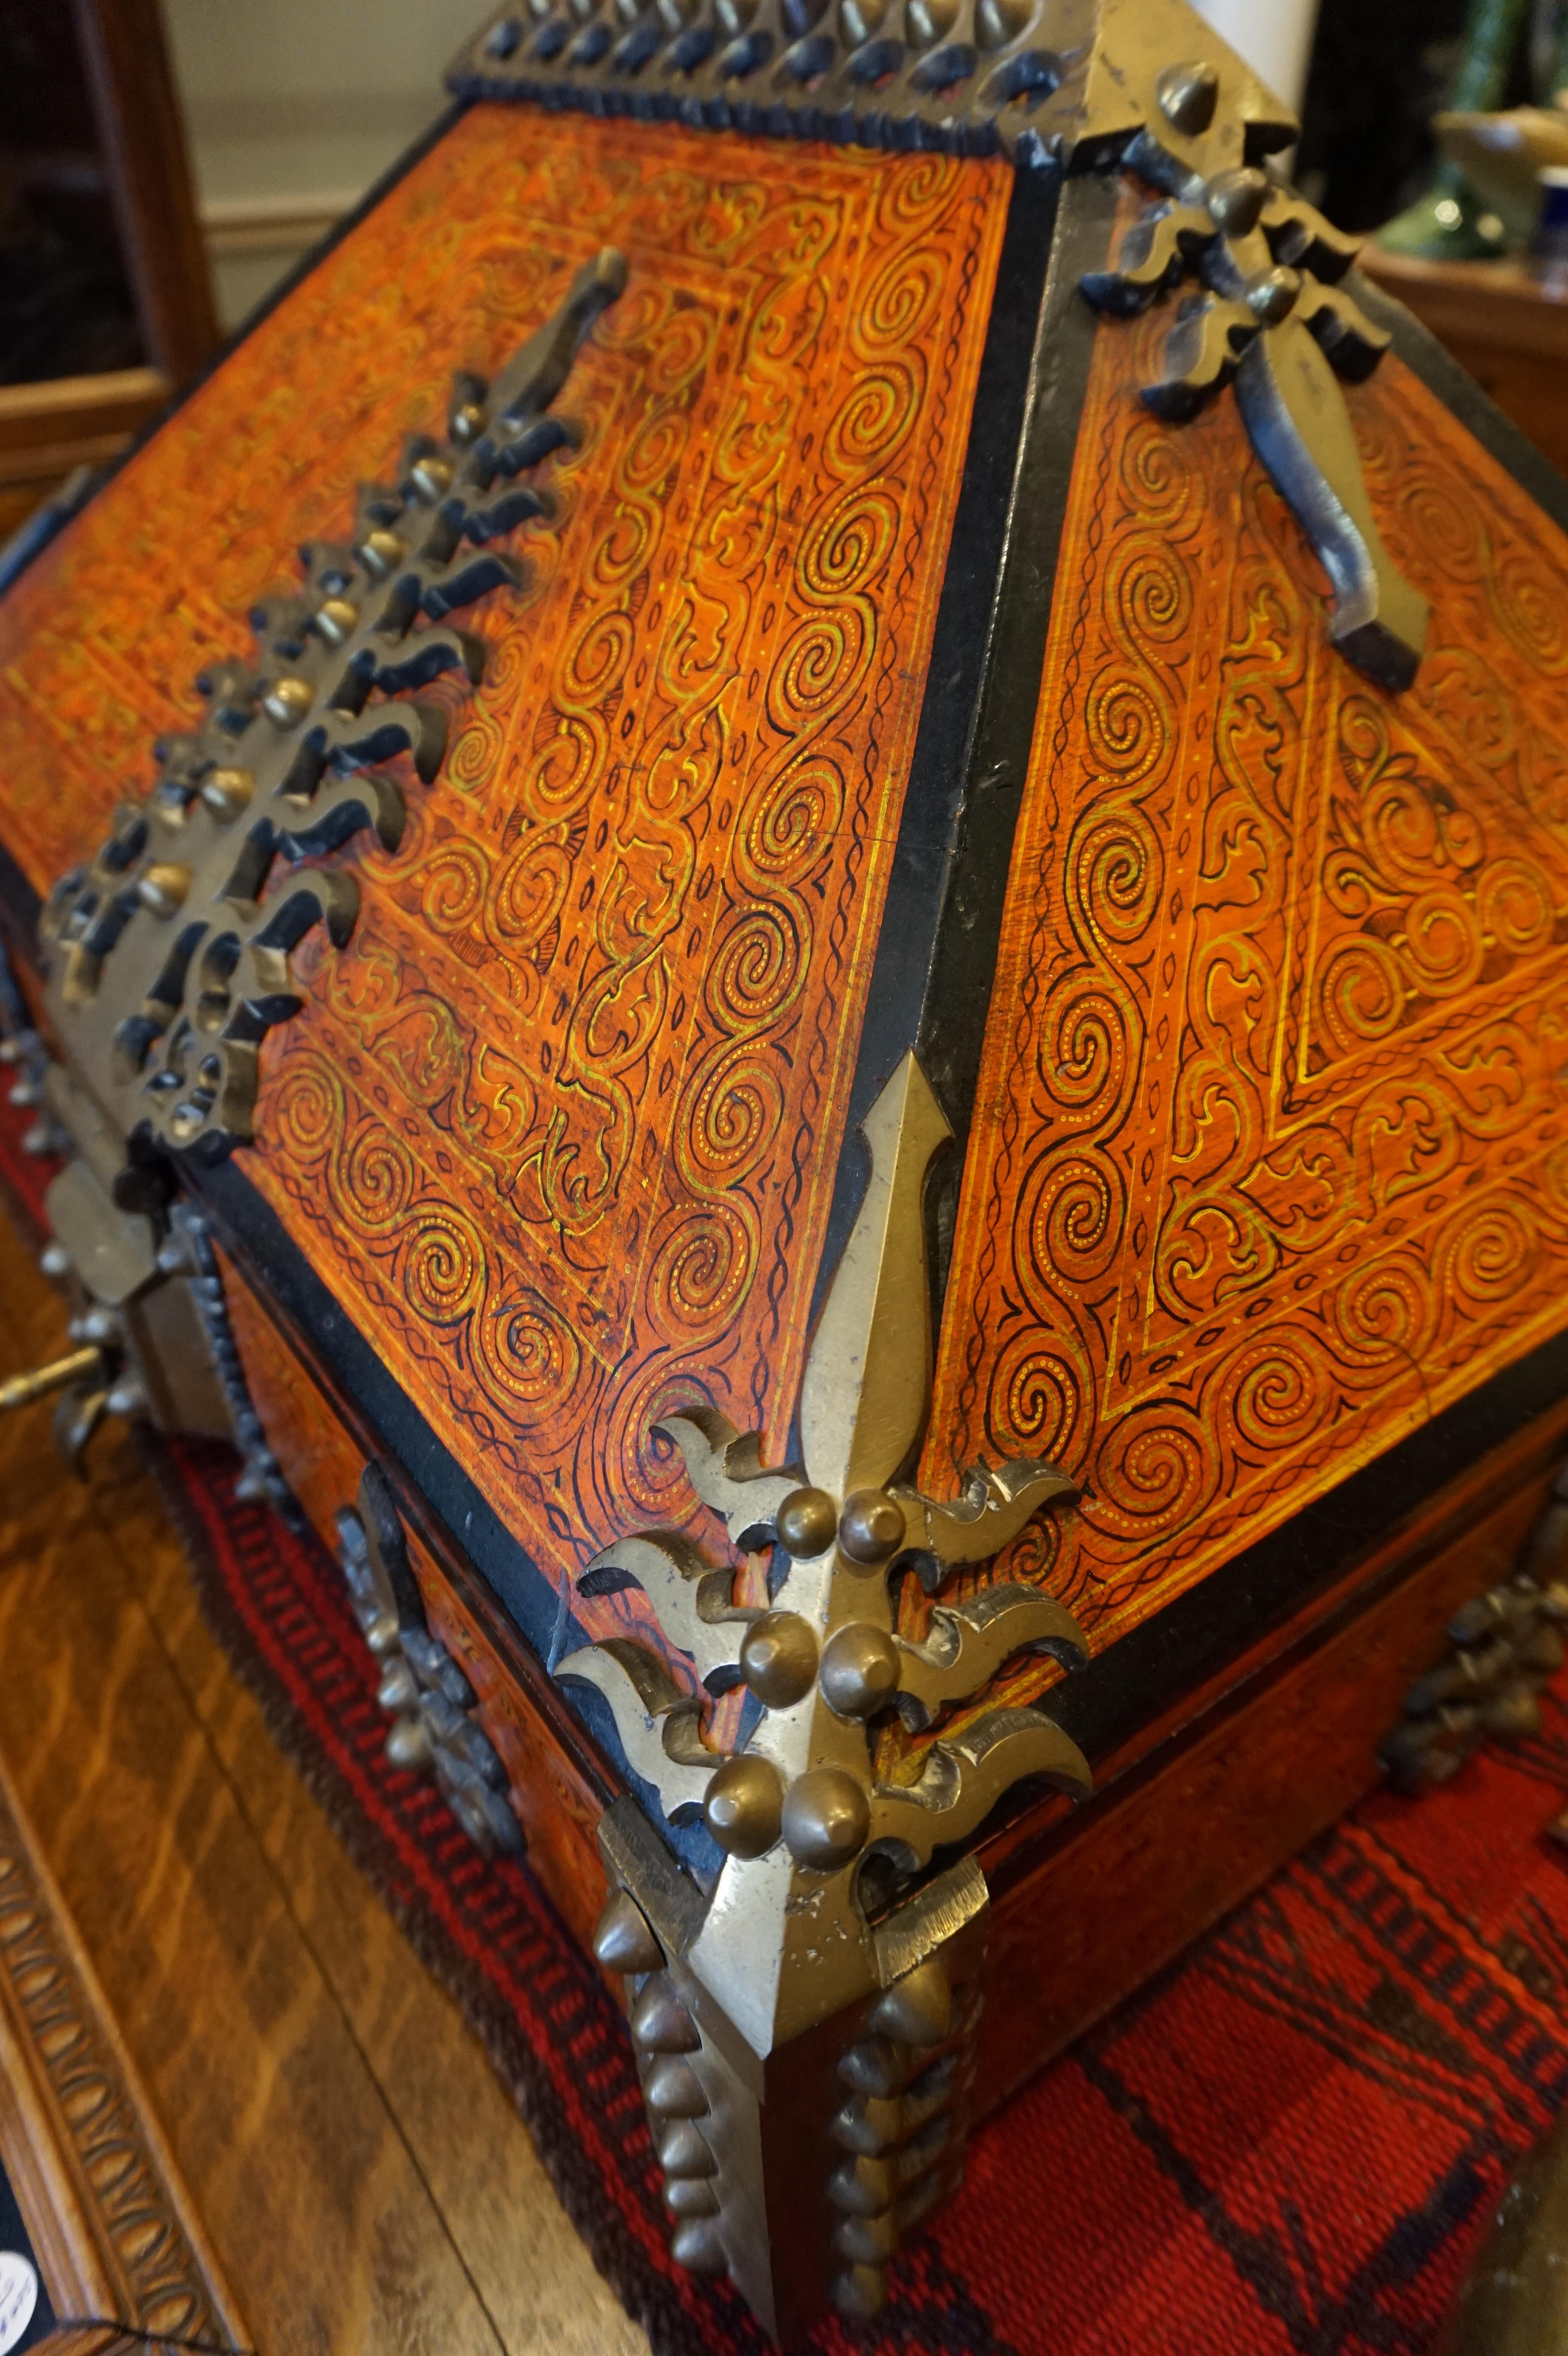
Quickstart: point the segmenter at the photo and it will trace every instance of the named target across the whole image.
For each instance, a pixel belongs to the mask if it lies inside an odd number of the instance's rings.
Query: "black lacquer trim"
[[[1011,200],[919,727],[847,1111],[845,1137],[811,1308],[814,1320],[858,1215],[868,1172],[859,1127],[906,1051],[915,1047],[962,1149],[972,1108],[1016,824],[1031,743],[1059,545],[1097,320],[1077,293],[1078,276],[1104,262],[1116,204],[1115,180],[1019,175]]]
[[[0,924],[5,926],[15,948],[22,949],[30,964],[36,966],[37,958],[37,928],[43,903],[34,887],[7,851],[0,843]]]
[[[177,388],[167,402],[133,435],[123,449],[103,464],[89,498],[59,518],[0,587],[0,603],[70,522],[91,507],[107,486],[316,267],[353,232],[467,111],[470,102],[461,97],[446,107],[429,127],[375,182],[360,199],[329,229],[261,298],[197,369]]]
[[[1568,532],[1568,481],[1489,398],[1445,348],[1388,289],[1358,272],[1346,277],[1346,289],[1377,324],[1391,332],[1393,351],[1445,404],[1451,412],[1560,527]]]
[[[1297,1513],[1285,1525],[1216,1569],[1052,1690],[1045,1707],[1092,1759],[1105,1755],[1144,1724],[1338,1580],[1359,1554],[1377,1544],[1458,1476],[1568,1395],[1568,1333],[1542,1344]]]
[[[1069,181],[1062,191],[1039,338],[1033,404],[1019,457],[1009,535],[979,714],[966,766],[968,782],[916,1044],[921,1064],[962,1146],[966,1141],[983,1050],[1016,830],[1032,752],[1060,549],[1099,319],[1079,292],[1082,276],[1104,265],[1118,201],[1118,179],[1097,177]]]

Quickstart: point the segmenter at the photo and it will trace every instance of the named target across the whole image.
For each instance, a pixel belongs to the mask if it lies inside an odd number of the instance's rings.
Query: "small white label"
[[[24,2257],[13,2252],[0,2251],[0,2356],[16,2348],[33,2318],[37,2300],[38,2280],[33,2265]]]

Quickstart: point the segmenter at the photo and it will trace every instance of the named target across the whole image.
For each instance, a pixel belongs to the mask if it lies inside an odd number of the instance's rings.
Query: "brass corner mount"
[[[933,1347],[923,1193],[933,1156],[951,1132],[914,1055],[906,1055],[865,1119],[871,1164],[865,1197],[812,1340],[799,1403],[800,1464],[764,1467],[757,1434],[742,1436],[706,1404],[664,1418],[697,1491],[740,1551],[773,1550],[768,1606],[736,1603],[733,1570],[670,1532],[643,1531],[601,1551],[581,1577],[613,1571],[647,1595],[669,1651],[620,1635],[568,1654],[556,1675],[593,1686],[608,1703],[627,1766],[670,1826],[701,1819],[722,1860],[700,1888],[657,1842],[622,1862],[622,1888],[645,1915],[675,1877],[682,1892],[655,1973],[677,1972],[699,2049],[750,2056],[741,2073],[764,2087],[755,2131],[770,2149],[783,2106],[802,2133],[796,2097],[777,2094],[779,2058],[814,2052],[836,2020],[846,2037],[888,1976],[888,1923],[925,1904],[934,1883],[887,1909],[946,1849],[966,1839],[1019,1780],[1038,1777],[1080,1800],[1093,1788],[1089,1766],[1072,1740],[1041,1708],[982,1706],[929,1741],[916,1782],[878,1780],[870,1730],[885,1712],[925,1733],[955,1705],[972,1703],[1022,1648],[1046,1648],[1069,1666],[1087,1658],[1086,1640],[1070,1612],[1039,1588],[1002,1580],[933,1611],[929,1636],[917,1644],[896,1631],[892,1574],[913,1569],[937,1596],[951,1571],[984,1566],[1038,1514],[1074,1501],[1074,1484],[1053,1465],[1028,1460],[971,1472],[953,1503],[923,1496],[907,1477],[929,1414]],[[870,2312],[912,2179],[881,2175],[882,2207],[842,2178],[825,2194],[820,2233],[829,2294],[847,2314]],[[758,2190],[702,2177],[705,2232],[676,2243],[752,2281]],[[936,1906],[905,1966],[946,1970],[947,1944],[985,1911],[985,1880],[970,1859],[960,1921]],[[741,1683],[749,1690],[741,1741],[728,1756],[708,1749],[701,1730],[707,1698]],[[956,2111],[929,2147],[929,2167],[955,2181]],[[864,2254],[866,2218],[887,2211],[880,2257]],[[977,2009],[980,1949],[970,1940],[960,1959]],[[656,2135],[669,2127],[656,2072],[645,2085]],[[947,2013],[929,2062],[900,2063],[912,2084],[953,2031]],[[831,2144],[831,2107],[815,2127]]]

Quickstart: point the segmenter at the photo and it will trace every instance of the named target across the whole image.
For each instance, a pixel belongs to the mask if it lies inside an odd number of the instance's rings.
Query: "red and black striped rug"
[[[1509,2168],[1568,2102],[1568,1867],[1542,1836],[1568,1794],[1568,1686],[1560,1678],[1541,1734],[1513,1753],[1480,1756],[1427,1801],[1376,1794],[977,2133],[960,2199],[893,2273],[891,2304],[874,2327],[822,2326],[812,2350],[938,2356],[1413,2356],[1428,2349]],[[721,2356],[766,2345],[736,2297],[683,2276],[668,2263],[659,2186],[622,2017],[525,1868],[481,1861],[427,1782],[387,1766],[373,1673],[335,1562],[314,1538],[292,1536],[264,1506],[233,1500],[234,1458],[209,1444],[157,1445],[153,1460],[210,1617],[349,1847],[489,2047],[596,2262],[663,2356]],[[15,1116],[0,1116],[0,1173],[25,1183],[35,1170],[15,1161]]]

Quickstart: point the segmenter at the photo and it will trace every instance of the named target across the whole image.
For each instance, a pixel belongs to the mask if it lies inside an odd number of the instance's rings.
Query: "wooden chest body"
[[[1568,932],[1568,493],[1392,308],[1356,290],[1394,347],[1342,396],[1392,620],[1329,637],[1328,582],[1252,374],[1182,423],[1145,403],[1173,306],[1098,318],[1081,284],[1137,254],[1132,175],[1021,169],[996,153],[902,152],[555,111],[479,94],[176,411],[0,606],[0,903],[15,976],[59,1066],[48,1100],[99,1186],[219,1314],[219,1390],[251,1466],[344,1551],[408,1753],[433,1766],[481,1844],[518,1838],[577,1935],[629,1976],[658,2132],[710,2128],[710,2170],[671,2158],[672,2205],[691,2264],[729,2267],[770,2322],[876,2300],[887,2256],[954,2179],[964,2127],[1353,1798],[1462,1605],[1509,1587],[1487,1707],[1500,1726],[1545,1655],[1562,1511],[1548,1497],[1568,1430],[1563,936]],[[382,689],[442,714],[440,757],[347,749],[243,869],[261,801],[217,811],[213,757],[162,756],[185,799],[156,850],[129,849],[96,905],[44,896],[109,825],[153,738],[201,724],[196,673],[245,657],[242,619],[308,544],[344,541],[360,482],[402,465],[402,541],[423,494],[454,369],[471,404],[606,250],[623,265],[541,414],[571,424],[533,467],[546,510],[507,526],[523,568],[456,616],[484,648]],[[154,970],[201,904],[216,940],[226,843],[240,876],[337,877],[285,960],[290,1017],[219,1029],[221,1086],[165,1013],[140,1064],[112,1060],[117,958]],[[1203,138],[1178,123],[1192,20],[1150,9],[1143,68],[1187,172]],[[1226,59],[1209,171],[1243,174],[1278,111]],[[1418,1714],[1402,1772],[1446,1764],[1488,1719],[1445,1691]],[[232,741],[301,725],[253,701],[289,680],[277,616]],[[144,1276],[112,1346],[156,1367],[155,1279]],[[771,1937],[705,1965],[730,1890]],[[837,1515],[859,1494],[895,1500],[899,1537],[867,1537]],[[832,1509],[819,1543],[781,1537],[802,1496]],[[437,594],[396,640],[398,661],[448,618]],[[872,2047],[905,2057],[880,2093],[852,2074]],[[1022,1613],[1016,1644],[988,1635],[987,1596]],[[373,760],[394,780],[398,823],[359,782]],[[864,1700],[886,1659],[910,1708]],[[133,894],[112,942],[91,933],[119,888]],[[843,1694],[813,1697],[842,1632]]]

